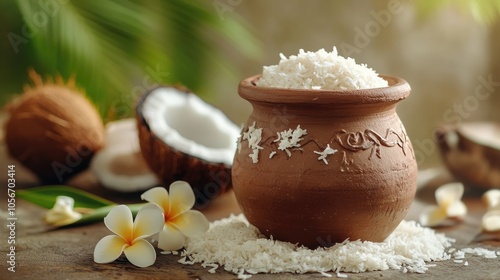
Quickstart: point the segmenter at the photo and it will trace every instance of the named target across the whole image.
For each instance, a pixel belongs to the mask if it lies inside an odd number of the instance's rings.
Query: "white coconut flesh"
[[[124,192],[133,192],[147,189],[154,186],[159,185],[159,181],[155,174],[150,170],[141,155],[138,139],[136,120],[131,118],[108,123],[106,127],[106,146],[95,154],[90,165],[93,173],[104,187],[117,191]]]
[[[473,122],[469,123],[465,123],[458,129],[466,138],[479,144],[485,146],[495,149],[500,150],[500,125],[496,123],[491,122]]]
[[[132,152],[128,146],[116,146],[112,148],[104,148],[95,155],[92,161],[91,167],[93,172],[103,186],[109,189],[121,192],[133,192],[147,189],[159,184],[157,177],[148,168],[146,164],[141,157],[140,151]]]
[[[151,131],[156,137],[172,148],[183,153],[202,159],[209,162],[231,165],[236,149],[236,143],[240,133],[240,128],[227,118],[222,111],[206,103],[194,94],[186,93],[174,88],[158,88],[149,94],[145,100],[142,107],[143,116]]]
[[[112,147],[118,145],[123,145],[127,144],[135,149],[139,149],[139,143],[137,127],[136,120],[133,118],[128,118],[126,119],[118,120],[107,123],[105,128],[106,132],[105,138],[106,146]]]

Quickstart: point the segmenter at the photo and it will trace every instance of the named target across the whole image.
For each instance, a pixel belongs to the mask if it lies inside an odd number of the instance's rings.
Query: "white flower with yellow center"
[[[125,205],[120,205],[113,208],[103,220],[107,228],[117,235],[107,235],[99,241],[94,250],[94,261],[97,263],[109,263],[114,261],[123,253],[132,264],[141,267],[146,267],[152,265],[156,259],[156,252],[154,248],[145,238],[157,233],[162,230],[163,224],[163,217],[161,209],[157,206],[153,204],[147,204],[139,210],[134,222],[131,210]]]
[[[165,188],[161,187],[152,188],[144,193],[141,197],[142,199],[155,204],[163,209],[164,217],[164,225],[163,229],[159,234],[158,248],[167,251],[172,251],[181,249],[185,245],[186,237],[190,237],[207,231],[209,227],[209,222],[201,212],[194,210],[189,210],[194,206],[195,198],[192,188],[187,182],[177,181],[170,185],[169,192]]]
[[[435,198],[438,206],[432,206],[425,208],[420,217],[420,223],[424,226],[437,226],[443,223],[448,218],[462,218],[467,212],[467,206],[461,201],[464,191],[464,187],[462,183],[449,183],[438,188],[435,192]]]
[[[45,219],[46,222],[55,226],[63,226],[71,224],[79,220],[82,216],[82,214],[74,211],[74,199],[70,197],[66,196],[57,196],[56,201],[52,209],[51,209],[46,212]]]

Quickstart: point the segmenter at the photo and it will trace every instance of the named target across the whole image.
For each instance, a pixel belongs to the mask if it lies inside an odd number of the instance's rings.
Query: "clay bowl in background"
[[[455,127],[451,126],[444,126],[439,128],[436,132],[436,137],[438,141],[442,159],[449,170],[455,177],[466,185],[485,189],[500,188],[500,124],[491,122],[468,122]]]

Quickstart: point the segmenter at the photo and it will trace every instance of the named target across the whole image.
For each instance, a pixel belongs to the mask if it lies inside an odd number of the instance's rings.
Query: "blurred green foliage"
[[[28,82],[27,69],[32,67],[43,76],[55,76],[60,74],[65,80],[74,75],[77,83],[96,104],[105,120],[120,118],[133,115],[133,103],[146,89],[158,84],[181,84],[198,93],[207,93],[202,90],[210,70],[223,71],[234,75],[233,66],[220,47],[230,48],[243,56],[253,58],[259,55],[259,47],[253,35],[229,5],[232,1],[221,1],[222,6],[216,7],[215,2],[199,0],[59,0],[0,0],[0,34],[5,37],[1,41],[0,50],[2,54],[0,98],[0,105],[8,101],[13,95],[22,91],[22,86]]]
[[[419,0],[415,1],[418,12],[423,16],[427,16],[442,8],[446,6],[454,6],[456,7],[466,14],[471,14],[475,20],[481,23],[490,24],[496,20],[500,14],[500,0]]]

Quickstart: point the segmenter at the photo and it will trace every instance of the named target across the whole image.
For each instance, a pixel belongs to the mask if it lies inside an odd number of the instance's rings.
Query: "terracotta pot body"
[[[396,77],[383,76],[389,83],[390,87],[377,89],[346,91],[298,90],[256,87],[255,82],[260,76],[254,76],[243,80],[239,85],[238,94],[252,104],[253,112],[244,126],[232,168],[233,186],[237,201],[248,220],[264,234],[278,240],[301,244],[309,247],[328,246],[346,239],[355,240],[383,241],[397,226],[405,216],[416,193],[417,167],[411,143],[396,112],[396,103],[410,95],[410,87],[407,82]]]

